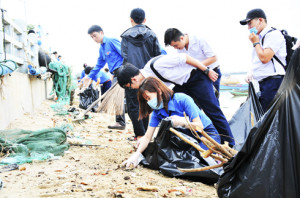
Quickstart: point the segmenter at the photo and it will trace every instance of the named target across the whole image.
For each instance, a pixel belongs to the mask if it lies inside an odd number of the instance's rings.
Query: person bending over
[[[186,120],[183,113],[184,111],[188,117],[191,123],[191,125],[199,127],[205,131],[214,139],[220,144],[220,137],[216,129],[209,118],[200,110],[191,97],[183,93],[175,93],[170,89],[161,81],[155,77],[148,77],[143,81],[138,90],[139,112],[139,119],[142,119],[147,116],[151,115],[149,125],[145,135],[138,141],[137,146],[137,151],[127,160],[122,164],[128,167],[132,164],[135,168],[138,164],[138,160],[140,155],[147,147],[153,135],[156,128],[159,124],[161,120],[167,117],[171,118],[173,127],[177,128],[179,127],[188,128]],[[198,143],[202,148],[207,149],[207,147],[201,142]],[[194,136],[187,130],[185,130],[187,135]],[[200,138],[201,136],[200,132],[199,134]]]

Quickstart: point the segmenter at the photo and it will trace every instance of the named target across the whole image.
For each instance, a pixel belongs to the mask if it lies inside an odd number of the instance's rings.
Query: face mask
[[[257,27],[254,27],[249,30],[251,35],[252,32],[253,33],[256,35],[258,31],[256,28]]]
[[[252,31],[255,35],[259,32],[258,31],[256,27],[258,25],[259,21],[258,19],[256,26],[252,28],[249,30],[251,35]],[[261,25],[261,24],[258,26],[258,29]]]
[[[158,107],[157,106],[157,98],[156,97],[147,102],[148,105],[153,109],[154,109],[158,110],[163,108],[163,103],[162,101]]]

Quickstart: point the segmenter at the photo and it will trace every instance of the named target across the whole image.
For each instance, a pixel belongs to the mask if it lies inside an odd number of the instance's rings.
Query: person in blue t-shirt
[[[99,55],[97,63],[93,70],[92,69],[88,76],[87,76],[82,79],[85,88],[91,79],[98,75],[99,72],[105,65],[107,63],[109,71],[113,75],[112,84],[113,84],[118,81],[117,80],[116,75],[118,70],[121,66],[123,62],[123,58],[121,54],[121,45],[120,41],[114,38],[111,38],[104,36],[104,32],[102,28],[101,27],[97,25],[93,25],[88,29],[88,33],[95,42],[100,44]],[[108,126],[108,128],[113,129],[115,129],[124,130],[126,126],[125,117],[125,112],[121,115],[116,115],[116,123],[113,125]]]
[[[100,84],[102,85],[101,88],[101,94],[103,94],[111,87],[112,83],[109,75],[105,72],[101,70],[100,71],[98,74],[98,80],[100,77]]]
[[[87,66],[86,62],[85,64],[84,62],[83,67],[84,68],[81,73],[80,80],[84,78],[85,76],[85,69]]]
[[[179,127],[188,128],[186,120],[183,114],[185,112],[189,118],[192,126],[197,126],[201,128],[211,136],[215,140],[219,143],[221,142],[219,134],[209,118],[200,110],[191,97],[183,93],[175,93],[165,85],[162,81],[157,78],[153,77],[149,77],[144,80],[140,86],[138,91],[139,111],[139,120],[151,114],[149,125],[145,135],[138,141],[137,146],[137,151],[127,160],[123,164],[128,167],[132,164],[137,167],[139,157],[141,154],[147,147],[153,135],[156,128],[159,124],[161,120],[167,117],[171,118],[173,127]],[[202,148],[207,150],[207,147],[200,141],[199,144]],[[193,136],[192,135],[187,133],[185,134]],[[198,135],[201,137],[201,134]]]

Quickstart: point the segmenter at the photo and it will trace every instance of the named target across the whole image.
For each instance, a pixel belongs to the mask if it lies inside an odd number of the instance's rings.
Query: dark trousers
[[[112,83],[110,80],[105,82],[104,82],[101,87],[101,94],[103,94],[111,87]]]
[[[278,90],[280,86],[284,76],[273,76],[275,77],[270,77],[259,82],[259,85],[261,93],[259,100],[264,111],[265,112],[272,101]]]
[[[214,82],[213,81],[213,85],[219,93],[220,89],[220,85],[221,77],[222,75],[220,70],[218,66],[217,68],[213,69],[217,74],[218,72],[218,76],[219,75],[217,80]]]
[[[177,85],[173,88],[174,92],[182,92],[190,96],[194,99],[196,103],[205,113],[211,120],[213,124],[221,136],[221,142],[228,141],[231,146],[235,144],[231,130],[227,121],[220,107],[219,102],[214,93],[212,81],[200,70],[198,68],[195,73],[191,76],[189,80],[181,86]]]
[[[125,93],[126,101],[128,112],[128,114],[132,122],[135,135],[136,136],[143,136],[145,133],[147,129],[149,120],[149,117],[145,118],[141,120],[138,120],[139,114],[139,105],[137,97],[137,94],[138,90],[134,89],[129,89],[125,88]]]
[[[116,115],[116,123],[117,121],[120,125],[125,126],[126,126],[125,115],[125,104],[124,107],[123,114],[121,115]],[[117,83],[118,83],[117,80],[116,76],[115,78],[114,76],[112,84]]]

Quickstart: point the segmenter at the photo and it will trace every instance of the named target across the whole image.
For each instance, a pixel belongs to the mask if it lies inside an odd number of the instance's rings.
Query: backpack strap
[[[285,70],[285,65],[281,62],[279,58],[274,54],[274,55],[271,60],[274,66],[274,70],[275,68],[273,57],[281,66],[282,64],[282,66]],[[262,38],[262,45],[263,47],[265,37],[268,33],[273,31],[277,29],[272,27],[272,29],[267,32]],[[276,70],[275,71],[276,73]]]
[[[180,85],[176,83],[164,78],[165,77],[162,77],[154,67],[154,64],[156,61],[157,60],[163,56],[164,55],[161,55],[156,57],[151,61],[150,66],[151,70],[153,71],[158,78],[164,82],[173,83],[171,84],[178,85],[178,86]]]

